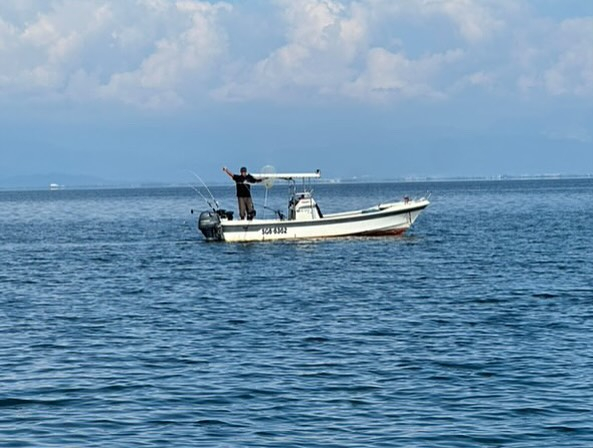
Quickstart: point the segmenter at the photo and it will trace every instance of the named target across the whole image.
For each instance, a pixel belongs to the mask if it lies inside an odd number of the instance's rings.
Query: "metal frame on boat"
[[[257,179],[268,180],[281,179],[289,182],[289,198],[287,216],[278,211],[275,219],[233,220],[233,213],[216,207],[211,210],[201,212],[198,221],[198,227],[207,240],[217,241],[240,242],[321,238],[347,236],[364,236],[401,235],[412,225],[419,215],[429,204],[428,198],[411,199],[407,197],[395,202],[381,203],[369,208],[359,210],[328,214],[323,214],[312,195],[310,180],[320,178],[320,170],[313,173],[295,173],[251,174]],[[296,179],[302,180],[302,189],[296,190]]]

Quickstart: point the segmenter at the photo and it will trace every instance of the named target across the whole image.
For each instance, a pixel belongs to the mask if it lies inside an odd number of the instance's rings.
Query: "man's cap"
[[[247,172],[247,168],[245,167],[241,167],[240,170],[240,172]]]

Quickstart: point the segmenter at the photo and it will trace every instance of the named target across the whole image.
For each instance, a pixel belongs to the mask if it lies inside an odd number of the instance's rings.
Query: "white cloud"
[[[17,33],[16,27],[9,23],[3,20],[0,15],[0,61],[2,61],[2,57],[8,54],[12,49],[15,36]]]
[[[555,63],[544,71],[544,79],[546,90],[554,95],[570,94],[575,95],[593,95],[593,18],[587,19],[573,19],[562,22],[554,36],[556,44]]]
[[[468,82],[470,84],[474,86],[491,86],[494,82],[493,76],[482,71],[474,73],[469,75],[465,78]]]
[[[487,2],[482,1],[464,0],[447,0],[436,2],[425,2],[426,10],[438,14],[443,14],[456,25],[461,36],[468,41],[473,43],[481,41],[489,38],[504,27],[504,22],[496,14],[496,10],[500,10],[503,3],[499,1],[496,9],[489,7]]]
[[[513,0],[402,0],[398,1],[386,0],[367,0],[367,4],[372,7],[374,14],[377,18],[394,17],[412,21],[425,21],[429,19],[440,18],[444,19],[450,23],[462,38],[471,43],[476,43],[492,37],[503,30],[505,26],[504,16],[517,9],[517,1]]]
[[[285,2],[286,8],[285,14],[289,28],[289,41],[298,42],[303,46],[312,49],[325,50],[335,41],[335,35],[339,28],[340,16],[343,12],[345,8],[341,3],[329,0],[304,0],[297,2]]]
[[[353,61],[364,48],[367,26],[364,10],[355,4],[348,8],[342,3],[331,0],[305,0],[298,2],[285,0],[278,3],[283,7],[286,32],[286,44],[272,51],[268,56],[249,67],[240,67],[241,74],[236,72],[231,80],[216,91],[216,97],[227,100],[237,100],[264,97],[278,97],[285,98],[292,95],[302,98],[302,92],[311,95],[335,93],[351,74]]]
[[[459,50],[452,50],[442,54],[436,54],[415,60],[407,58],[403,53],[393,53],[381,48],[370,49],[365,71],[353,82],[344,86],[344,92],[348,95],[359,98],[377,100],[381,101],[403,97],[421,97],[444,98],[445,94],[437,89],[434,84],[435,79],[439,73],[446,65],[454,63],[463,57],[463,52]]]
[[[537,16],[537,2],[526,0],[281,0],[265,3],[233,5],[215,0],[13,0],[0,3],[0,96],[64,98],[71,100],[124,102],[142,107],[173,107],[206,99],[246,101],[262,99],[278,101],[344,97],[364,101],[392,101],[402,97],[444,98],[461,93],[465,89],[504,90],[558,96],[592,97],[593,89],[593,17],[564,20],[543,19]],[[262,43],[266,37],[249,40],[243,33],[273,33],[267,47],[241,54],[238,40]],[[233,28],[231,23],[238,23],[246,13],[262,18],[275,17],[264,29]]]
[[[172,12],[181,25],[181,30],[156,42],[154,51],[144,59],[136,70],[113,74],[108,84],[101,89],[101,94],[107,98],[119,98],[126,102],[159,107],[170,101],[173,106],[184,104],[180,90],[185,89],[191,90],[190,83],[204,79],[204,74],[217,59],[224,54],[227,45],[225,32],[217,24],[218,13],[232,10],[230,5],[223,3],[212,5],[208,3],[188,1],[177,1]],[[149,6],[155,7],[152,1]]]
[[[14,91],[39,93],[44,88],[48,97],[54,97],[62,92],[72,100],[74,92],[83,92],[82,83],[95,90],[81,99],[102,98],[144,105],[162,103],[164,98],[174,98],[174,103],[179,105],[182,91],[193,76],[199,76],[226,48],[225,31],[216,24],[219,13],[231,10],[230,5],[222,2],[212,4],[207,2],[184,0],[174,2],[155,0],[142,0],[123,2],[113,0],[91,1],[55,0],[47,10],[37,9],[32,1],[27,15],[21,8],[6,10],[19,17],[10,24],[0,18],[0,61],[8,61],[0,73],[0,83]],[[0,17],[7,6],[0,5]]]
[[[59,36],[59,34],[49,17],[39,17],[39,20],[31,25],[27,26],[22,34],[23,42],[30,43],[35,46],[45,46],[49,42],[56,40]]]
[[[136,0],[138,5],[143,6],[147,9],[154,11],[158,13],[162,13],[166,12],[170,4],[170,0]]]
[[[379,2],[357,3],[341,3],[330,0],[305,0],[298,2],[283,1],[287,43],[274,51],[266,58],[243,70],[248,76],[235,77],[226,85],[217,91],[218,97],[226,99],[245,99],[267,97],[293,97],[302,99],[304,94],[317,99],[319,95],[344,96],[363,101],[374,101],[416,96],[437,98],[445,96],[442,89],[434,84],[442,70],[462,59],[465,52],[456,48],[412,58],[407,57],[404,52],[393,52],[381,46],[371,46],[369,34],[376,21],[385,20],[385,14],[404,14],[401,5]]]
[[[548,138],[552,140],[571,141],[588,144],[593,142],[593,137],[590,130],[585,128],[572,126],[574,127],[545,132],[544,135]]]
[[[63,87],[75,66],[79,64],[87,43],[95,35],[112,19],[108,5],[95,6],[89,3],[65,1],[55,4],[55,8],[44,13],[40,11],[26,15],[20,9],[21,21],[10,25],[10,45],[0,45],[0,59],[11,60],[10,64],[3,65],[3,78],[12,89],[23,92],[30,90],[38,94],[41,89],[48,89],[48,95],[52,96]]]
[[[589,97],[593,96],[593,33],[593,18],[582,18],[565,20],[557,24],[549,21],[542,22],[521,36],[521,40],[514,55],[522,72],[517,76],[517,84],[520,90],[526,94],[537,93],[544,93],[554,96],[564,96]]]

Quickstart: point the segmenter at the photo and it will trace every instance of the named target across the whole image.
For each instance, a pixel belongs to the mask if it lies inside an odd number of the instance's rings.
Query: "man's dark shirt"
[[[251,197],[250,188],[249,183],[256,183],[261,181],[256,179],[250,174],[244,175],[238,175],[234,174],[232,178],[236,183],[236,193],[237,197]]]

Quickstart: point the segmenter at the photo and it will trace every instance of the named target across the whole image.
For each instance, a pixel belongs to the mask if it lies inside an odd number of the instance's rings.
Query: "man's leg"
[[[245,219],[247,213],[247,209],[245,201],[246,198],[240,197],[238,197],[238,202],[240,219]]]
[[[251,197],[247,198],[245,198],[245,202],[247,213],[247,219],[251,220],[252,219],[255,217],[255,211]]]

